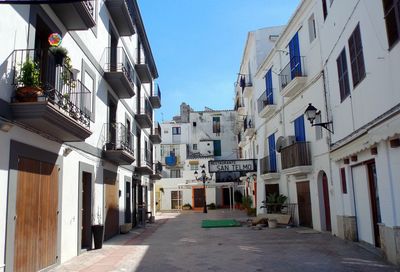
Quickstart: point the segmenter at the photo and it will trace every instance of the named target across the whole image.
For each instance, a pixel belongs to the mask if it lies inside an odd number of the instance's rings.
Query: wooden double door
[[[57,262],[57,241],[58,219],[58,169],[57,165],[27,158],[20,157],[18,161],[18,170],[15,227],[14,254],[14,264],[13,271],[37,271],[53,265]]]

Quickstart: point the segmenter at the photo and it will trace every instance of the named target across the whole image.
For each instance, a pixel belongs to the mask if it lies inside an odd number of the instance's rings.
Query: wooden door
[[[325,212],[325,228],[327,231],[331,231],[331,219],[329,195],[329,190],[327,178],[326,174],[324,173],[322,178],[323,196],[324,199],[323,200]]]
[[[52,164],[25,158],[19,158],[18,169],[18,179],[16,209],[16,218],[14,256],[14,271],[37,271],[56,263],[57,259],[57,236],[58,214],[58,167]]]
[[[222,188],[222,201],[224,208],[226,208],[230,207],[231,202],[230,195],[230,188]]]
[[[310,194],[309,181],[304,181],[306,182],[296,182],[297,192],[298,205],[299,217],[299,225],[312,228],[312,220],[311,201]]]
[[[92,177],[90,173],[84,172],[82,174],[82,205],[81,216],[82,220],[81,227],[81,248],[85,249],[91,248],[92,244],[91,222],[92,214],[92,185],[91,181]]]
[[[116,182],[116,178],[104,177],[105,195],[105,229],[104,240],[107,240],[119,233],[119,216],[118,193],[118,183]]]
[[[193,208],[196,209],[203,208],[204,206],[204,189],[202,188],[193,188]]]

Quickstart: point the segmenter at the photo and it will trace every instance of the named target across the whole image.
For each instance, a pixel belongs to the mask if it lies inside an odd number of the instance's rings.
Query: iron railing
[[[294,78],[298,77],[302,77],[306,76],[305,67],[304,57],[302,56],[293,56],[290,60],[290,61],[283,69],[280,73],[281,92]]]
[[[252,87],[253,85],[250,74],[239,74],[238,81],[236,85],[238,85],[242,88],[242,92],[243,91],[245,87]]]
[[[142,148],[141,151],[141,167],[147,166],[152,169],[153,167],[153,160],[152,151],[149,149]]]
[[[260,160],[260,174],[276,173],[277,171],[276,160],[271,159],[270,156],[266,156],[261,159]]]
[[[153,90],[153,96],[158,97],[159,97],[159,98],[161,102],[161,93],[159,85],[157,84]]]
[[[105,126],[106,137],[105,150],[124,150],[134,155],[134,135],[121,123],[106,123]]]
[[[244,107],[244,105],[243,98],[239,98],[236,102],[235,105],[234,111],[235,109],[235,111],[239,109],[237,108]]]
[[[134,86],[135,71],[127,54],[124,49],[125,48],[119,47],[106,47],[102,58],[103,68],[105,72],[123,72],[128,79],[131,85]]]
[[[158,161],[154,164],[154,174],[156,174],[161,175],[163,167],[162,168],[162,163]]]
[[[254,128],[254,125],[251,117],[250,116],[246,116],[244,119],[244,131],[245,131],[249,128]]]
[[[153,117],[153,109],[149,100],[146,96],[143,96],[141,97],[140,110],[139,114],[144,114],[148,116],[152,121]]]
[[[307,166],[311,165],[312,162],[310,148],[310,143],[308,142],[297,142],[289,146],[282,148],[281,153],[281,159],[282,169],[286,169],[299,166]]]
[[[95,13],[95,1],[93,0],[85,0],[87,1],[82,1],[82,2],[88,11],[90,15],[94,18],[95,16],[94,11]]]
[[[265,107],[269,105],[273,105],[273,88],[262,93],[260,97],[259,97],[257,101],[258,107],[258,112],[260,113]],[[268,94],[269,92],[269,96]]]
[[[59,63],[54,54],[48,50],[38,49],[23,49],[19,50],[14,50],[12,57],[13,84],[17,90],[23,86],[21,78],[24,65],[31,62],[34,66],[34,76],[40,81],[39,86],[42,92],[37,98],[37,101],[47,101],[58,107],[60,111],[64,112],[72,118],[86,127],[90,128],[90,119],[92,107],[92,95],[90,91],[81,81],[77,79],[77,74],[72,72],[64,63]],[[12,99],[13,102],[21,102],[21,98],[16,94]]]
[[[161,127],[159,123],[157,121],[157,124],[154,128],[153,135],[157,135],[161,137]]]

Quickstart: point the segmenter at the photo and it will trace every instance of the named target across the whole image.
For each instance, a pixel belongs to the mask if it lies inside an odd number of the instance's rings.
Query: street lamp
[[[321,112],[316,109],[312,104],[313,103],[309,103],[308,108],[307,106],[305,113],[306,117],[310,122],[312,127],[313,126],[320,126],[324,128],[333,134],[333,123],[332,121],[319,123],[314,123],[314,121],[317,115],[319,115]]]
[[[200,166],[204,169],[201,172],[201,176],[202,177],[198,178],[198,172],[196,171],[195,170],[194,175],[196,179],[197,180],[201,180],[203,183],[203,190],[204,198],[203,209],[203,213],[207,213],[206,195],[206,181],[209,179],[212,179],[212,173],[210,173],[210,178],[207,177],[206,174],[205,169],[204,171],[205,166]]]

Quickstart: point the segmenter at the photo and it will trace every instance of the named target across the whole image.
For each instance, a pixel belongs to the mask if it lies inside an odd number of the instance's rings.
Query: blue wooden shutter
[[[295,119],[294,123],[295,129],[295,133],[296,141],[299,142],[304,142],[306,141],[305,132],[304,119],[304,115],[301,115],[301,116],[296,119]]]
[[[215,140],[213,141],[214,145],[214,156],[221,156],[221,141],[219,140]]]
[[[267,103],[268,105],[272,105],[273,103],[273,93],[272,88],[273,90],[272,79],[272,73],[271,69],[269,69],[265,77],[266,83],[266,89]]]
[[[276,155],[275,142],[275,138],[274,134],[271,134],[268,138],[269,150],[269,154],[270,172],[276,172]]]
[[[296,33],[289,43],[290,62],[291,74],[291,79],[295,78],[296,76],[300,76],[302,71],[301,66],[300,49],[299,44],[298,33]]]

